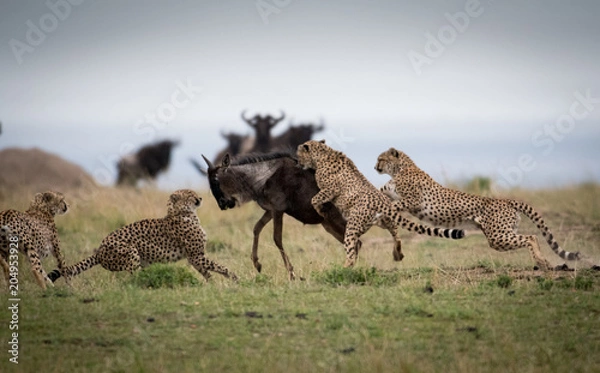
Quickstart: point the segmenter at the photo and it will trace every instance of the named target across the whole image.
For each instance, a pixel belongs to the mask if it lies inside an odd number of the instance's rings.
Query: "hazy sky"
[[[100,175],[120,155],[148,141],[167,137],[180,139],[183,145],[175,151],[173,167],[161,184],[167,187],[200,181],[186,160],[203,152],[211,157],[225,144],[218,134],[221,129],[246,133],[251,130],[239,119],[240,112],[285,112],[297,121],[316,121],[323,116],[329,130],[319,135],[352,157],[367,176],[377,181],[386,181],[372,171],[377,154],[391,146],[406,150],[417,163],[440,181],[483,174],[508,181],[510,185],[552,186],[589,179],[600,180],[600,64],[600,1],[398,1],[356,0],[335,2],[286,0],[190,1],[5,1],[0,3],[0,119],[3,123],[0,148],[14,146],[41,147],[83,165],[90,173]]]

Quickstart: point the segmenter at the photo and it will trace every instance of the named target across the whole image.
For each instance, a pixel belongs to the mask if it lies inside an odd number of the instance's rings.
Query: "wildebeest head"
[[[228,142],[227,149],[230,153],[230,154],[234,156],[240,153],[242,149],[242,146],[249,136],[247,135],[243,135],[237,134],[232,132],[228,133],[221,132],[221,136]]]
[[[221,185],[219,179],[219,174],[225,173],[230,163],[230,158],[228,153],[223,158],[220,165],[216,166],[202,154],[202,156],[208,167],[207,172],[208,179],[210,188],[213,195],[217,202],[220,209],[225,210],[236,207],[236,200],[232,197],[233,193],[228,193],[228,197],[221,188]]]
[[[322,118],[318,126],[312,123],[295,125],[290,123],[288,139],[289,143],[288,146],[292,149],[296,149],[298,145],[312,139],[313,134],[317,132],[321,131],[325,128]]]
[[[226,154],[219,165],[215,166],[205,157],[203,157],[208,167],[207,174],[211,191],[221,209],[226,210],[253,200],[258,201],[264,198],[264,189],[267,182],[283,164],[283,158],[291,158],[290,152],[277,152],[275,153],[249,155],[232,161],[228,153]]]
[[[255,130],[255,134],[256,140],[255,150],[263,152],[268,152],[270,146],[271,136],[270,132],[272,128],[280,122],[285,118],[285,114],[282,110],[279,118],[272,117],[271,115],[261,116],[258,114],[251,118],[246,118],[245,113],[245,109],[241,114],[241,118],[250,126]]]

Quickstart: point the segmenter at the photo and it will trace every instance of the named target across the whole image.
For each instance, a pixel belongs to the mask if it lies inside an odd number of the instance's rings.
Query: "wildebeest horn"
[[[241,114],[241,118],[248,124],[251,126],[253,126],[253,125],[250,120],[245,117],[246,110],[243,110]]]
[[[203,154],[202,157],[207,165],[209,170],[213,170],[215,167],[210,160],[208,160]]]
[[[274,118],[274,124],[276,124],[283,120],[285,117],[285,113],[281,110],[280,109],[281,114],[279,118]]]

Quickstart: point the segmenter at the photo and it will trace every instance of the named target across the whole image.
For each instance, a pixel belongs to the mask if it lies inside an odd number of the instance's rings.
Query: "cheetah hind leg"
[[[346,252],[346,259],[344,267],[353,267],[358,257],[359,243],[359,238],[370,226],[361,227],[361,224],[354,221],[348,221],[344,237],[344,248]]]
[[[134,246],[126,246],[122,247],[100,247],[96,253],[98,263],[104,268],[110,271],[116,272],[117,271],[127,271],[132,274],[137,270],[142,267],[139,252]]]
[[[550,270],[552,267],[550,263],[542,256],[538,241],[536,235],[522,235],[511,233],[509,237],[506,238],[507,243],[503,245],[500,245],[493,240],[488,241],[490,245],[494,250],[503,251],[514,250],[523,247],[527,247],[533,260],[541,270],[546,271]]]
[[[400,238],[398,234],[398,228],[389,218],[385,218],[381,220],[380,226],[388,230],[394,239],[395,244],[393,250],[393,255],[394,261],[401,261],[404,257],[401,247],[402,247]]]
[[[212,275],[207,271],[215,272],[233,280],[237,282],[238,278],[234,273],[230,271],[225,267],[205,257],[199,257],[201,258],[188,259],[189,263],[201,273],[207,281]]]
[[[530,252],[531,256],[536,263],[539,268],[546,271],[553,269],[551,265],[547,260],[543,258],[541,252],[537,237],[534,234],[529,236],[523,236],[527,241],[527,246]]]

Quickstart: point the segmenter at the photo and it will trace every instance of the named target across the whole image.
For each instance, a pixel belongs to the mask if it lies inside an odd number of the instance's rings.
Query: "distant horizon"
[[[382,135],[327,125],[325,131],[315,134],[314,139],[324,138],[333,147],[347,154],[374,185],[380,186],[390,178],[386,175],[379,175],[373,168],[378,154],[392,147],[405,151],[423,169],[443,185],[463,183],[477,177],[488,177],[500,188],[553,188],[586,182],[600,182],[600,168],[597,164],[597,139],[583,134],[574,133],[555,145],[551,152],[545,153],[549,148],[533,146],[527,138],[516,141],[501,137],[489,137],[475,142],[466,136],[464,140],[457,136],[449,142],[427,140],[427,133],[412,133],[409,137],[396,134]],[[3,133],[0,137],[0,151],[9,147],[30,148],[36,147],[59,156],[70,162],[79,165],[101,185],[113,185],[116,177],[116,161],[120,156],[121,147],[128,154],[136,150],[147,142],[135,142],[136,137],[128,137],[124,132],[122,138],[113,137],[114,143],[92,140],[104,136],[102,128],[88,128],[76,137],[70,130],[51,127],[46,130],[62,141],[43,146],[41,139],[50,136],[42,132],[37,140],[35,136],[18,136],[22,141],[15,141],[10,145],[4,143],[3,138],[21,132],[4,124]],[[217,130],[187,129],[184,136],[173,128],[165,129],[152,142],[167,138],[180,140],[181,144],[173,150],[170,169],[157,179],[157,187],[168,190],[184,187],[198,187],[207,188],[206,180],[190,165],[189,158],[194,158],[204,163],[201,159],[202,153],[211,159],[226,145]],[[518,158],[528,154],[534,167],[521,169]],[[287,128],[287,123],[282,123],[275,133],[279,133]]]
[[[240,118],[240,113],[277,113],[283,109],[288,117],[273,130],[280,134],[292,119],[297,123],[324,119],[327,130],[317,136],[328,140],[334,148],[345,152],[376,186],[386,179],[372,170],[377,154],[392,146],[402,149],[438,181],[468,179],[482,174],[512,187],[551,187],[589,180],[600,181],[600,84],[597,62],[600,58],[600,2],[589,0],[574,1],[537,0],[519,4],[489,0],[454,0],[424,4],[392,0],[325,2],[313,0],[269,2],[273,7],[262,8],[254,2],[235,0],[224,2],[168,2],[156,1],[98,2],[75,0],[51,0],[43,2],[7,1],[0,5],[0,120],[3,124],[0,147],[40,147],[81,165],[93,175],[102,173],[105,184],[114,178],[114,161],[148,142],[170,137],[182,140],[182,146],[174,150],[173,168],[158,181],[162,189],[201,182],[187,160],[203,153],[211,157],[225,145],[218,132],[252,133]]]

